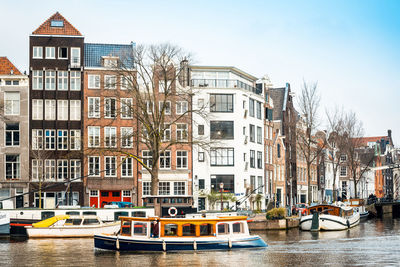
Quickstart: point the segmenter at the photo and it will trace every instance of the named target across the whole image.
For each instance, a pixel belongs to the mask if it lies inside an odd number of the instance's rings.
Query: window
[[[58,58],[61,59],[67,59],[68,57],[68,48],[66,47],[59,47],[58,50]]]
[[[167,81],[167,86],[165,86],[165,82],[164,80],[160,80],[159,83],[159,92],[161,93],[170,92],[171,90],[171,81]]]
[[[54,159],[46,159],[45,162],[45,171],[44,176],[45,174],[45,180],[55,180],[56,176],[56,164]]]
[[[4,115],[19,115],[20,113],[20,93],[18,92],[5,92],[4,95],[4,99],[5,111]]]
[[[250,142],[255,142],[255,126],[251,124],[250,125],[249,127],[250,131]]]
[[[100,157],[98,156],[92,156],[88,158],[88,175],[91,176],[98,176],[100,173]]]
[[[45,120],[56,120],[56,101],[54,100],[45,100]]]
[[[57,149],[60,150],[68,150],[68,130],[57,130]]]
[[[55,90],[55,71],[51,70],[46,70],[45,73],[45,89],[48,90]]]
[[[210,151],[210,160],[211,166],[234,166],[234,148],[212,148]]]
[[[176,137],[177,141],[187,141],[188,136],[187,135],[187,124],[183,124],[179,123],[177,124],[176,125]]]
[[[43,100],[39,99],[33,99],[32,102],[32,119],[35,120],[43,120]]]
[[[130,157],[122,157],[121,160],[122,161],[121,168],[121,176],[124,177],[132,177],[133,175],[133,159]]]
[[[90,190],[90,197],[97,197],[98,195],[98,190]]]
[[[188,165],[188,156],[187,151],[177,151],[176,162],[176,168],[179,169],[187,169]]]
[[[104,88],[107,89],[116,89],[116,76],[114,75],[105,75],[105,81]]]
[[[121,118],[129,119],[132,118],[132,106],[133,108],[132,102],[132,98],[122,98],[120,99],[121,107]]]
[[[79,100],[70,100],[70,120],[75,120],[79,121],[81,118],[81,101]]]
[[[58,100],[57,103],[57,110],[58,114],[57,119],[60,120],[68,120],[68,100]]]
[[[162,141],[165,142],[170,141],[171,139],[171,125],[165,124],[164,125],[164,131]]]
[[[198,161],[200,162],[204,162],[204,152],[198,152]]]
[[[32,180],[37,180],[42,179],[43,169],[43,162],[42,160],[34,159],[32,161]]]
[[[33,90],[42,90],[43,88],[43,71],[38,70],[34,70],[33,72],[32,87]]]
[[[251,168],[255,168],[255,152],[254,150],[250,150],[250,166]]]
[[[116,147],[116,127],[104,127],[104,131],[105,141],[104,146],[107,147]]]
[[[345,166],[340,166],[340,176],[347,176],[347,167]]]
[[[150,193],[150,182],[142,182],[142,194],[145,195],[150,195],[151,191]]]
[[[198,135],[204,135],[204,125],[198,125]]]
[[[205,180],[203,179],[199,179],[199,190],[204,189],[205,189]]]
[[[81,73],[78,71],[71,71],[70,74],[70,90],[73,91],[77,91],[81,90]]]
[[[91,89],[100,89],[100,75],[88,75],[88,88]]]
[[[163,151],[165,152],[160,152],[160,157],[159,155],[160,160],[160,164],[159,165],[160,169],[170,169],[171,167],[171,152],[169,151]]]
[[[210,111],[213,112],[233,112],[233,95],[231,94],[211,94],[210,97]]]
[[[39,59],[43,58],[43,47],[35,46],[33,46],[33,58],[35,59]]]
[[[105,159],[105,176],[108,177],[116,176],[116,157],[112,156],[106,156]]]
[[[32,149],[35,150],[39,150],[43,149],[43,130],[39,129],[33,129],[32,132]]]
[[[6,123],[5,128],[5,146],[19,146],[20,142],[20,136],[19,127],[19,123]]]
[[[55,59],[55,47],[47,47],[45,48],[46,52],[45,58],[48,59]]]
[[[73,68],[80,67],[80,48],[78,47],[71,47],[71,67]]]
[[[198,107],[199,109],[203,109],[204,107],[204,100],[205,99],[202,98],[198,99]]]
[[[88,118],[100,118],[100,97],[88,97]]]
[[[120,128],[121,132],[121,146],[127,148],[132,148],[133,146],[133,128],[131,127],[122,127]]]
[[[5,155],[5,165],[6,175],[6,179],[16,179],[21,178],[20,173],[20,159],[19,155]]]
[[[224,235],[229,234],[229,224],[225,223],[219,223],[217,226],[218,231],[218,235]]]
[[[252,190],[256,189],[256,182],[255,184],[256,181],[255,176],[250,176],[250,182],[251,188]]]
[[[185,182],[174,182],[174,195],[185,195],[186,192],[185,187],[186,189]]]
[[[63,181],[69,180],[68,179],[68,160],[64,159],[60,160],[57,160],[57,179]]]
[[[159,101],[159,108],[160,114],[169,115],[171,114],[171,102],[169,101]]]
[[[257,143],[262,144],[262,128],[258,126],[257,127]]]
[[[234,122],[232,121],[210,121],[210,139],[234,139]]]
[[[233,233],[243,233],[244,231],[243,223],[242,223],[236,222],[238,223],[233,223],[232,226]]]
[[[176,104],[176,114],[180,115],[186,113],[188,110],[188,102],[186,101],[177,101]]]
[[[261,113],[262,109],[262,103],[257,101],[256,104],[257,102],[256,109],[256,115],[257,119],[262,119],[262,111]]]
[[[64,21],[60,20],[51,20],[51,22],[50,26],[53,27],[64,27]]]
[[[80,150],[81,148],[81,131],[79,130],[70,130],[70,150]]]
[[[257,152],[257,168],[261,169],[263,168],[262,165],[262,152],[258,151]]]
[[[147,114],[152,114],[154,110],[154,103],[152,101],[146,100],[146,110]]]
[[[170,195],[170,182],[159,182],[159,195]]]
[[[129,190],[123,190],[123,195],[122,193],[123,197],[131,197],[131,191]]]
[[[340,161],[342,161],[342,162],[347,160],[347,155],[346,154],[342,154],[341,156],[340,154]]]
[[[249,115],[252,117],[254,117],[254,101],[253,99],[249,99]]]
[[[98,126],[88,126],[88,147],[99,147],[100,145],[100,127]]]
[[[77,159],[72,159],[74,160],[70,160],[70,179],[73,180],[80,180],[81,178],[81,161]]]
[[[216,191],[219,191],[220,189],[220,185],[221,181],[224,185],[223,190],[223,192],[228,193],[234,193],[234,175],[211,175],[211,188]]]
[[[261,176],[257,176],[258,184],[257,183],[258,189],[258,193],[261,194],[263,193],[263,177]]]
[[[116,99],[114,98],[105,98],[105,102],[104,113],[105,118],[115,118],[116,116]]]
[[[58,90],[68,90],[68,71],[58,71]]]
[[[45,149],[48,150],[54,150],[55,148],[55,130],[45,130]]]
[[[143,150],[142,153],[142,158],[143,162],[147,167],[152,168],[152,152],[149,150]]]
[[[277,157],[280,158],[281,156],[281,145],[279,144],[277,144]]]
[[[127,77],[121,77],[121,90],[127,90],[129,86],[129,78]]]

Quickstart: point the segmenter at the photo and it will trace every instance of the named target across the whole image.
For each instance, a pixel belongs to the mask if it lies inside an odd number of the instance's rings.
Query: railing
[[[192,79],[191,84],[192,82],[192,86],[197,87],[218,88],[239,88],[247,90],[260,95],[262,94],[262,90],[249,85],[238,80],[218,79]]]
[[[80,58],[78,57],[72,57],[71,60],[71,68],[79,68],[81,67],[80,62]]]

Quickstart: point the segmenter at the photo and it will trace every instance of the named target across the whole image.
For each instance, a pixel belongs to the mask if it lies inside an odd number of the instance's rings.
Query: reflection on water
[[[31,239],[27,240],[4,238],[0,238],[0,257],[2,266],[36,266],[40,265],[57,266],[162,266],[170,267],[175,266],[237,266],[256,266],[269,265],[282,266],[317,265],[328,264],[336,266],[345,265],[357,265],[361,266],[370,265],[398,265],[400,261],[400,220],[384,219],[386,220],[372,220],[365,222],[349,230],[336,232],[304,232],[294,229],[287,231],[268,231],[255,233],[263,237],[270,246],[266,249],[223,251],[207,252],[127,253],[93,250],[93,239]]]

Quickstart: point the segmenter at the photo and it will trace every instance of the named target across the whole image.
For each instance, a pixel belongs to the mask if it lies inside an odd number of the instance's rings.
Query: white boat
[[[365,204],[364,206],[365,201],[362,199],[349,199],[351,200],[347,200],[344,202],[345,204],[350,206],[353,207],[354,210],[360,213],[360,219],[367,219],[369,215],[369,213],[365,208]]]
[[[154,217],[146,218],[120,217],[121,221],[121,233],[112,235],[102,234],[94,235],[94,244],[95,248],[100,249],[123,251],[150,251],[211,250],[226,250],[244,248],[264,248],[268,246],[261,237],[254,235],[250,235],[246,216],[234,216],[216,217],[210,218],[164,218]]]
[[[65,237],[93,237],[94,235],[103,233],[106,234],[113,234],[118,232],[120,228],[120,222],[112,222],[106,223],[102,222],[98,216],[90,215],[81,216],[67,215],[58,215],[40,222],[32,224],[32,226],[25,226],[27,232],[28,238],[42,238]]]
[[[301,230],[310,231],[315,231],[324,230],[328,231],[333,230],[343,230],[348,229],[355,226],[359,224],[360,220],[360,213],[354,210],[353,207],[344,205],[327,205],[323,204],[310,207],[307,210],[307,215],[301,217],[299,225]]]
[[[8,214],[4,212],[0,212],[0,235],[9,235],[10,233],[10,218]]]

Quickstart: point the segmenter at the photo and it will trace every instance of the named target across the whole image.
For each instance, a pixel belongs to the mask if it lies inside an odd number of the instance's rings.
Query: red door
[[[121,201],[121,191],[100,191],[100,203],[102,209],[108,202],[117,202]]]

